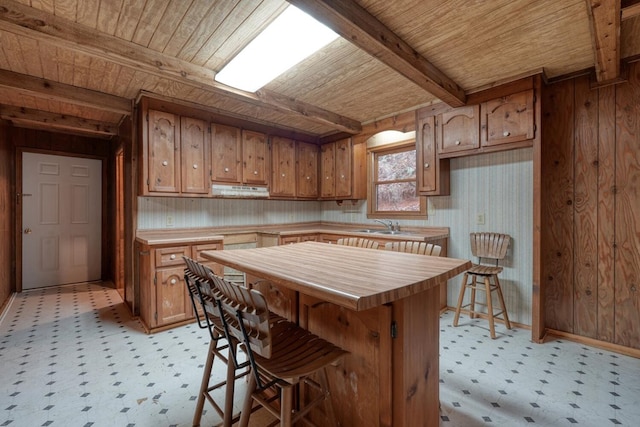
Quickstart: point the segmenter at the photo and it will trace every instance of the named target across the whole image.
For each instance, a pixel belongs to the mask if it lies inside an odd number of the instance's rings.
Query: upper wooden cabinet
[[[209,145],[207,125],[204,121],[156,110],[148,110],[146,117],[146,141],[143,141],[143,157],[146,164],[145,173],[147,179],[143,179],[142,194],[158,193],[195,195],[208,193],[209,156],[208,149]]]
[[[479,133],[480,114],[478,105],[472,105],[454,109],[450,111],[442,113],[437,117],[436,124],[436,135],[438,147],[438,153],[442,155],[470,151],[479,148],[480,144]]]
[[[242,179],[242,160],[241,131],[239,128],[212,123],[211,126],[212,181],[225,183],[240,183]]]
[[[449,181],[449,159],[439,159],[436,152],[436,129],[434,116],[421,117],[419,110],[416,115],[416,145],[418,192],[421,195],[449,195],[450,191]]]
[[[365,144],[352,145],[351,137],[333,142],[324,144],[320,148],[320,198],[336,200],[357,199],[366,199],[366,148]]]
[[[243,175],[242,183],[256,185],[268,185],[269,175],[269,164],[267,136],[263,133],[246,130],[242,130],[242,153]]]
[[[155,192],[178,193],[180,189],[179,179],[180,175],[180,135],[179,116],[161,111],[149,110],[146,116],[147,128],[146,161],[148,171],[144,193]]]
[[[525,91],[506,96],[488,101],[481,104],[481,146],[497,146],[507,144],[513,144],[534,139],[535,134],[534,113],[534,90]]]
[[[271,174],[270,197],[277,198],[305,198],[316,199],[318,195],[318,146],[310,143],[298,142],[288,138],[278,137],[273,137],[271,141]]]
[[[211,181],[215,182],[233,184],[268,185],[269,173],[267,136],[263,133],[245,130],[235,127],[211,123],[212,167]]]
[[[273,137],[271,143],[271,176],[270,197],[294,198],[296,194],[296,144],[294,140],[288,138],[278,137]]]
[[[298,142],[296,151],[297,181],[296,196],[300,198],[309,198],[314,199],[318,198],[319,193],[318,184],[318,177],[319,149],[317,145],[309,143]]]
[[[536,136],[535,97],[534,89],[528,89],[488,100],[476,105],[471,105],[442,112],[436,116],[436,137],[439,157],[444,158],[462,156],[532,146]]]
[[[181,125],[180,137],[181,141],[181,193],[207,194],[209,191],[209,149],[210,145],[209,140],[208,123],[202,120],[186,117],[181,117],[180,121]]]

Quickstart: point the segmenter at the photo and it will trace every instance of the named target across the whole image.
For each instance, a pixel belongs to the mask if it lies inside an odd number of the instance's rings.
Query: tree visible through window
[[[415,143],[389,148],[379,148],[371,151],[370,155],[373,156],[371,164],[372,168],[369,201],[369,216],[388,217],[412,217],[419,216],[424,217],[426,213],[425,201],[423,197],[417,195],[416,164],[416,156]]]

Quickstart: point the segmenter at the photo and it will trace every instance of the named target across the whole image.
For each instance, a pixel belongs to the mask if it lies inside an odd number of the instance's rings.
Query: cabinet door
[[[314,144],[297,142],[297,147],[297,197],[314,198],[318,198],[318,146]]]
[[[335,143],[335,169],[334,173],[335,189],[335,198],[348,197],[352,196],[352,155],[351,138],[340,140]]]
[[[177,126],[178,116],[169,113],[152,110],[148,110],[148,151],[149,155],[148,164],[149,171],[148,182],[149,192],[159,192],[178,193],[180,189],[180,135],[179,137],[180,130]]]
[[[320,149],[321,151],[320,176],[320,196],[323,198],[331,198],[335,196],[335,157],[336,143],[328,143],[322,145]]]
[[[156,326],[161,326],[185,320],[193,316],[191,304],[184,280],[184,266],[174,268],[160,269],[156,271]]]
[[[273,137],[271,143],[271,171],[272,175],[270,189],[270,196],[295,198],[296,189],[295,170],[296,166],[295,162],[296,150],[296,146],[295,141],[287,138],[279,137]]]
[[[471,150],[479,148],[479,105],[474,105],[454,109],[454,110],[439,115],[437,124],[438,152],[442,154],[450,153],[454,153]]]
[[[417,119],[416,157],[418,186],[418,193],[422,195],[449,195],[449,159],[438,159],[436,152],[436,140],[435,117],[431,116]]]
[[[187,117],[181,117],[181,192],[186,193],[208,194],[209,189],[208,144],[208,131],[206,122],[200,120]]]
[[[241,132],[239,128],[231,127],[218,124],[211,124],[212,180],[216,182],[231,183],[240,183],[242,175],[241,140]]]
[[[528,90],[486,102],[481,105],[482,122],[481,127],[482,146],[492,146],[530,140],[534,139],[534,97],[533,90]]]
[[[258,132],[242,130],[242,148],[243,170],[243,183],[249,184],[268,185],[268,148],[266,135]]]

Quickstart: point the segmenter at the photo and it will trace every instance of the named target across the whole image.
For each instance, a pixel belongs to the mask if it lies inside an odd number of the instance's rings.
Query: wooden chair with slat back
[[[348,238],[342,238],[338,239],[337,244],[342,245],[365,248],[378,249],[379,244],[375,241],[369,239],[353,237]]]
[[[436,256],[440,256],[441,252],[441,246],[425,242],[413,241],[396,241],[392,242],[385,243],[385,250],[418,254],[425,255]]]
[[[212,270],[208,267],[188,257],[182,256],[186,265],[185,272],[185,280],[198,326],[203,329],[208,329],[210,336],[210,343],[193,420],[193,426],[199,426],[203,412],[205,400],[209,402],[223,420],[223,426],[228,427],[239,420],[239,415],[233,416],[233,401],[235,380],[249,373],[247,369],[237,372],[234,363],[229,360],[238,344],[237,340],[228,341],[224,332],[224,327],[219,316],[214,313],[219,311],[212,295],[203,292],[203,284],[208,283],[210,274]],[[216,358],[227,365],[227,374],[225,380],[210,384],[212,368]],[[223,408],[214,398],[214,391],[223,388],[225,398]]]
[[[243,406],[239,425],[243,427],[248,425],[253,400],[257,402],[279,420],[281,426],[290,426],[303,419],[311,407],[324,403],[324,414],[326,418],[321,425],[336,425],[326,372],[327,367],[339,361],[347,352],[291,322],[270,312],[265,298],[258,290],[241,287],[211,273],[210,283],[217,288],[220,296],[218,302],[227,335],[240,341],[245,348],[252,373],[249,378],[249,383]],[[318,392],[315,397],[302,408],[294,411],[294,387],[303,382]],[[318,382],[311,379],[311,375],[317,376]],[[274,407],[274,403],[279,403],[279,407]]]
[[[481,313],[475,310],[475,305],[486,305],[491,337],[496,339],[494,320],[498,319],[503,321],[507,329],[511,329],[510,323],[498,275],[504,269],[497,263],[505,258],[511,239],[509,235],[496,233],[470,233],[470,241],[472,254],[478,258],[478,264],[474,265],[464,274],[454,317],[453,325],[458,326],[459,319],[461,310],[469,307],[468,312],[471,318]],[[486,295],[486,304],[476,303],[476,291],[484,291]],[[497,293],[500,311],[494,313],[492,297],[493,292]],[[466,289],[471,289],[471,298],[469,304],[463,305]],[[493,265],[483,264],[483,260],[493,260]],[[481,277],[481,284],[476,280]]]

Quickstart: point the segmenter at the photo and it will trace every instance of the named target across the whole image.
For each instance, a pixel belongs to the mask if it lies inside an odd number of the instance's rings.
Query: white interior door
[[[23,186],[22,191],[22,289],[29,289],[64,284],[98,280],[101,276],[101,221],[102,205],[101,188],[102,167],[101,160],[50,155],[23,152],[22,177]]]

